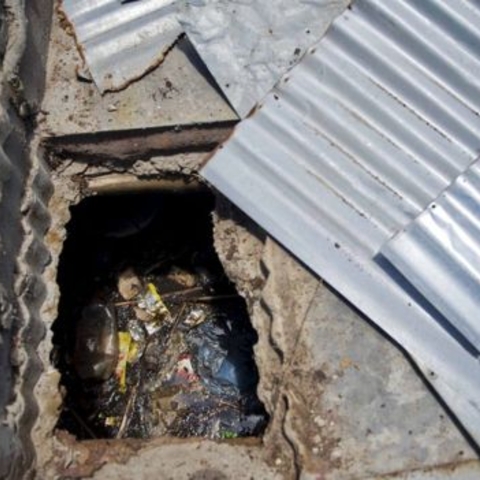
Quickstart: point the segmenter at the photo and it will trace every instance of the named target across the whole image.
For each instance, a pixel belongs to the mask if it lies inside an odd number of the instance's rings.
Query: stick
[[[121,302],[117,302],[113,304],[115,307],[128,306],[137,304],[137,301],[123,301]]]
[[[189,294],[202,292],[204,290],[203,287],[192,287],[192,288],[169,292],[161,294],[162,299],[167,299],[172,297],[188,295]]]
[[[117,439],[121,439],[129,423],[129,419],[132,408],[138,392],[138,390],[142,376],[144,362],[142,362],[140,371],[138,381],[133,390],[128,402],[118,431],[116,437]],[[186,304],[182,304],[181,308],[176,317],[171,329],[168,334],[165,344],[168,344],[172,334],[178,325],[181,317],[185,309]],[[147,347],[150,340],[151,336],[150,336],[146,343],[141,357],[143,358],[143,354]]]
[[[240,410],[240,405],[225,401],[226,400],[220,399],[218,402],[219,405],[223,406],[227,406],[233,408],[237,410]]]
[[[218,301],[237,298],[241,297],[240,295],[236,294],[232,294],[228,295],[207,296],[196,298],[197,299],[185,300],[189,303],[209,303],[214,301]]]
[[[133,389],[133,390],[128,402],[118,431],[116,437],[118,439],[122,438],[124,432],[127,426],[128,426],[130,414],[137,394],[138,388],[138,383]]]
[[[185,309],[186,305],[187,304],[183,303],[178,313],[177,314],[174,322],[172,328],[169,333],[169,339],[174,331],[177,327],[180,322],[181,317]]]
[[[144,271],[144,275],[149,275],[150,273],[158,268],[168,261],[169,261],[169,259],[165,257],[151,265]]]
[[[70,411],[81,427],[85,429],[88,434],[94,439],[96,439],[97,438],[93,431],[90,428],[77,413],[74,409],[70,407]]]
[[[160,294],[162,300],[167,300],[171,298],[180,297],[190,294],[202,292],[204,287],[192,287],[192,288],[181,290],[170,292]],[[136,305],[139,302],[136,300],[130,300],[132,301],[127,301],[115,302],[113,305],[116,307]],[[206,296],[202,298],[207,298]]]

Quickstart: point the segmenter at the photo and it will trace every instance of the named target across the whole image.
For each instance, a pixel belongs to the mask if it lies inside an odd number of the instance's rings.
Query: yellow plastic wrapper
[[[130,332],[119,332],[118,335],[118,362],[115,370],[115,374],[119,382],[119,388],[120,392],[125,393],[126,389],[126,381],[127,363],[133,363],[139,359],[139,351],[137,343],[132,338]]]
[[[137,361],[139,357],[140,353],[138,346],[138,344],[132,339],[130,343],[127,360],[128,363],[133,363]]]
[[[154,316],[159,316],[163,318],[168,318],[170,315],[170,313],[153,283],[148,283],[147,287],[148,291],[143,297],[138,304],[139,307],[145,310],[149,313]]]
[[[115,372],[117,378],[119,382],[119,390],[124,394],[126,390],[126,372],[132,338],[129,332],[118,332],[119,343],[119,348],[118,361]]]
[[[105,426],[107,426],[114,427],[119,425],[120,421],[118,417],[110,416],[105,418]]]

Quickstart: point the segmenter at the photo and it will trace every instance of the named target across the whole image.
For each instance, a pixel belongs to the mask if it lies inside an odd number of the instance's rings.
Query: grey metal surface
[[[416,288],[457,328],[463,333],[476,348],[480,350],[480,326],[478,319],[480,307],[480,163],[478,160],[447,189],[415,220],[385,245],[381,252],[401,273]]]
[[[344,11],[351,0],[259,0],[247,2],[243,0],[188,0],[179,4],[179,19],[187,34],[227,98],[240,116],[245,117],[256,104],[266,95],[282,76],[287,71],[301,59],[307,48],[321,38],[334,18]]]
[[[123,4],[116,0],[63,0],[63,9],[74,28],[76,37],[93,79],[101,92],[121,89],[159,64],[174,42],[183,33],[176,17],[176,0],[143,0]]]
[[[448,322],[377,256],[382,245],[413,220],[474,161],[480,148],[480,119],[477,112],[480,100],[480,37],[476,27],[480,19],[480,4],[468,1],[358,0],[333,25],[328,33],[267,97],[256,113],[239,125],[230,140],[210,161],[203,170],[203,176],[368,316],[410,353],[432,384],[476,440],[480,443],[480,367],[475,349]]]

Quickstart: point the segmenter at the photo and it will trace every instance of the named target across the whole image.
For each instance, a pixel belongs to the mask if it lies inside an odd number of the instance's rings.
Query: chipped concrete
[[[68,178],[53,174],[52,179],[54,190],[48,206],[52,216],[49,230],[45,236],[45,243],[48,247],[51,255],[51,261],[45,270],[43,277],[46,287],[46,297],[41,310],[42,319],[46,326],[45,336],[38,349],[38,354],[43,364],[43,372],[35,388],[35,395],[38,405],[38,418],[32,430],[32,439],[36,447],[37,463],[37,472],[40,478],[55,478],[57,474],[49,468],[56,454],[58,441],[53,434],[54,428],[58,418],[62,400],[59,388],[60,375],[50,362],[50,356],[52,348],[52,335],[51,326],[56,318],[60,293],[56,278],[59,259],[66,236],[65,227],[70,218],[70,206],[79,202],[81,198],[79,184]]]
[[[133,457],[124,465],[107,464],[92,477],[99,480],[125,480],[130,479],[133,471],[136,478],[161,478],[167,480],[220,480],[234,479],[279,480],[285,477],[267,465],[263,457],[261,449],[242,445],[241,443],[221,444],[206,441],[200,442],[186,442],[172,441],[160,447],[153,445],[139,452],[137,456]]]

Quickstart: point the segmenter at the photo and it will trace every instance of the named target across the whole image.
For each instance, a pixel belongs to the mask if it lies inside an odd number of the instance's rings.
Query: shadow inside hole
[[[52,361],[62,374],[61,383],[65,401],[56,427],[76,435],[77,439],[172,436],[199,436],[220,439],[262,435],[269,418],[256,393],[258,374],[252,350],[258,338],[250,323],[245,303],[226,276],[214,249],[211,218],[215,200],[209,192],[184,194],[164,193],[91,197],[72,208],[72,218],[67,227],[67,237],[60,260],[58,277],[61,293],[58,317],[53,327],[54,341]]]

